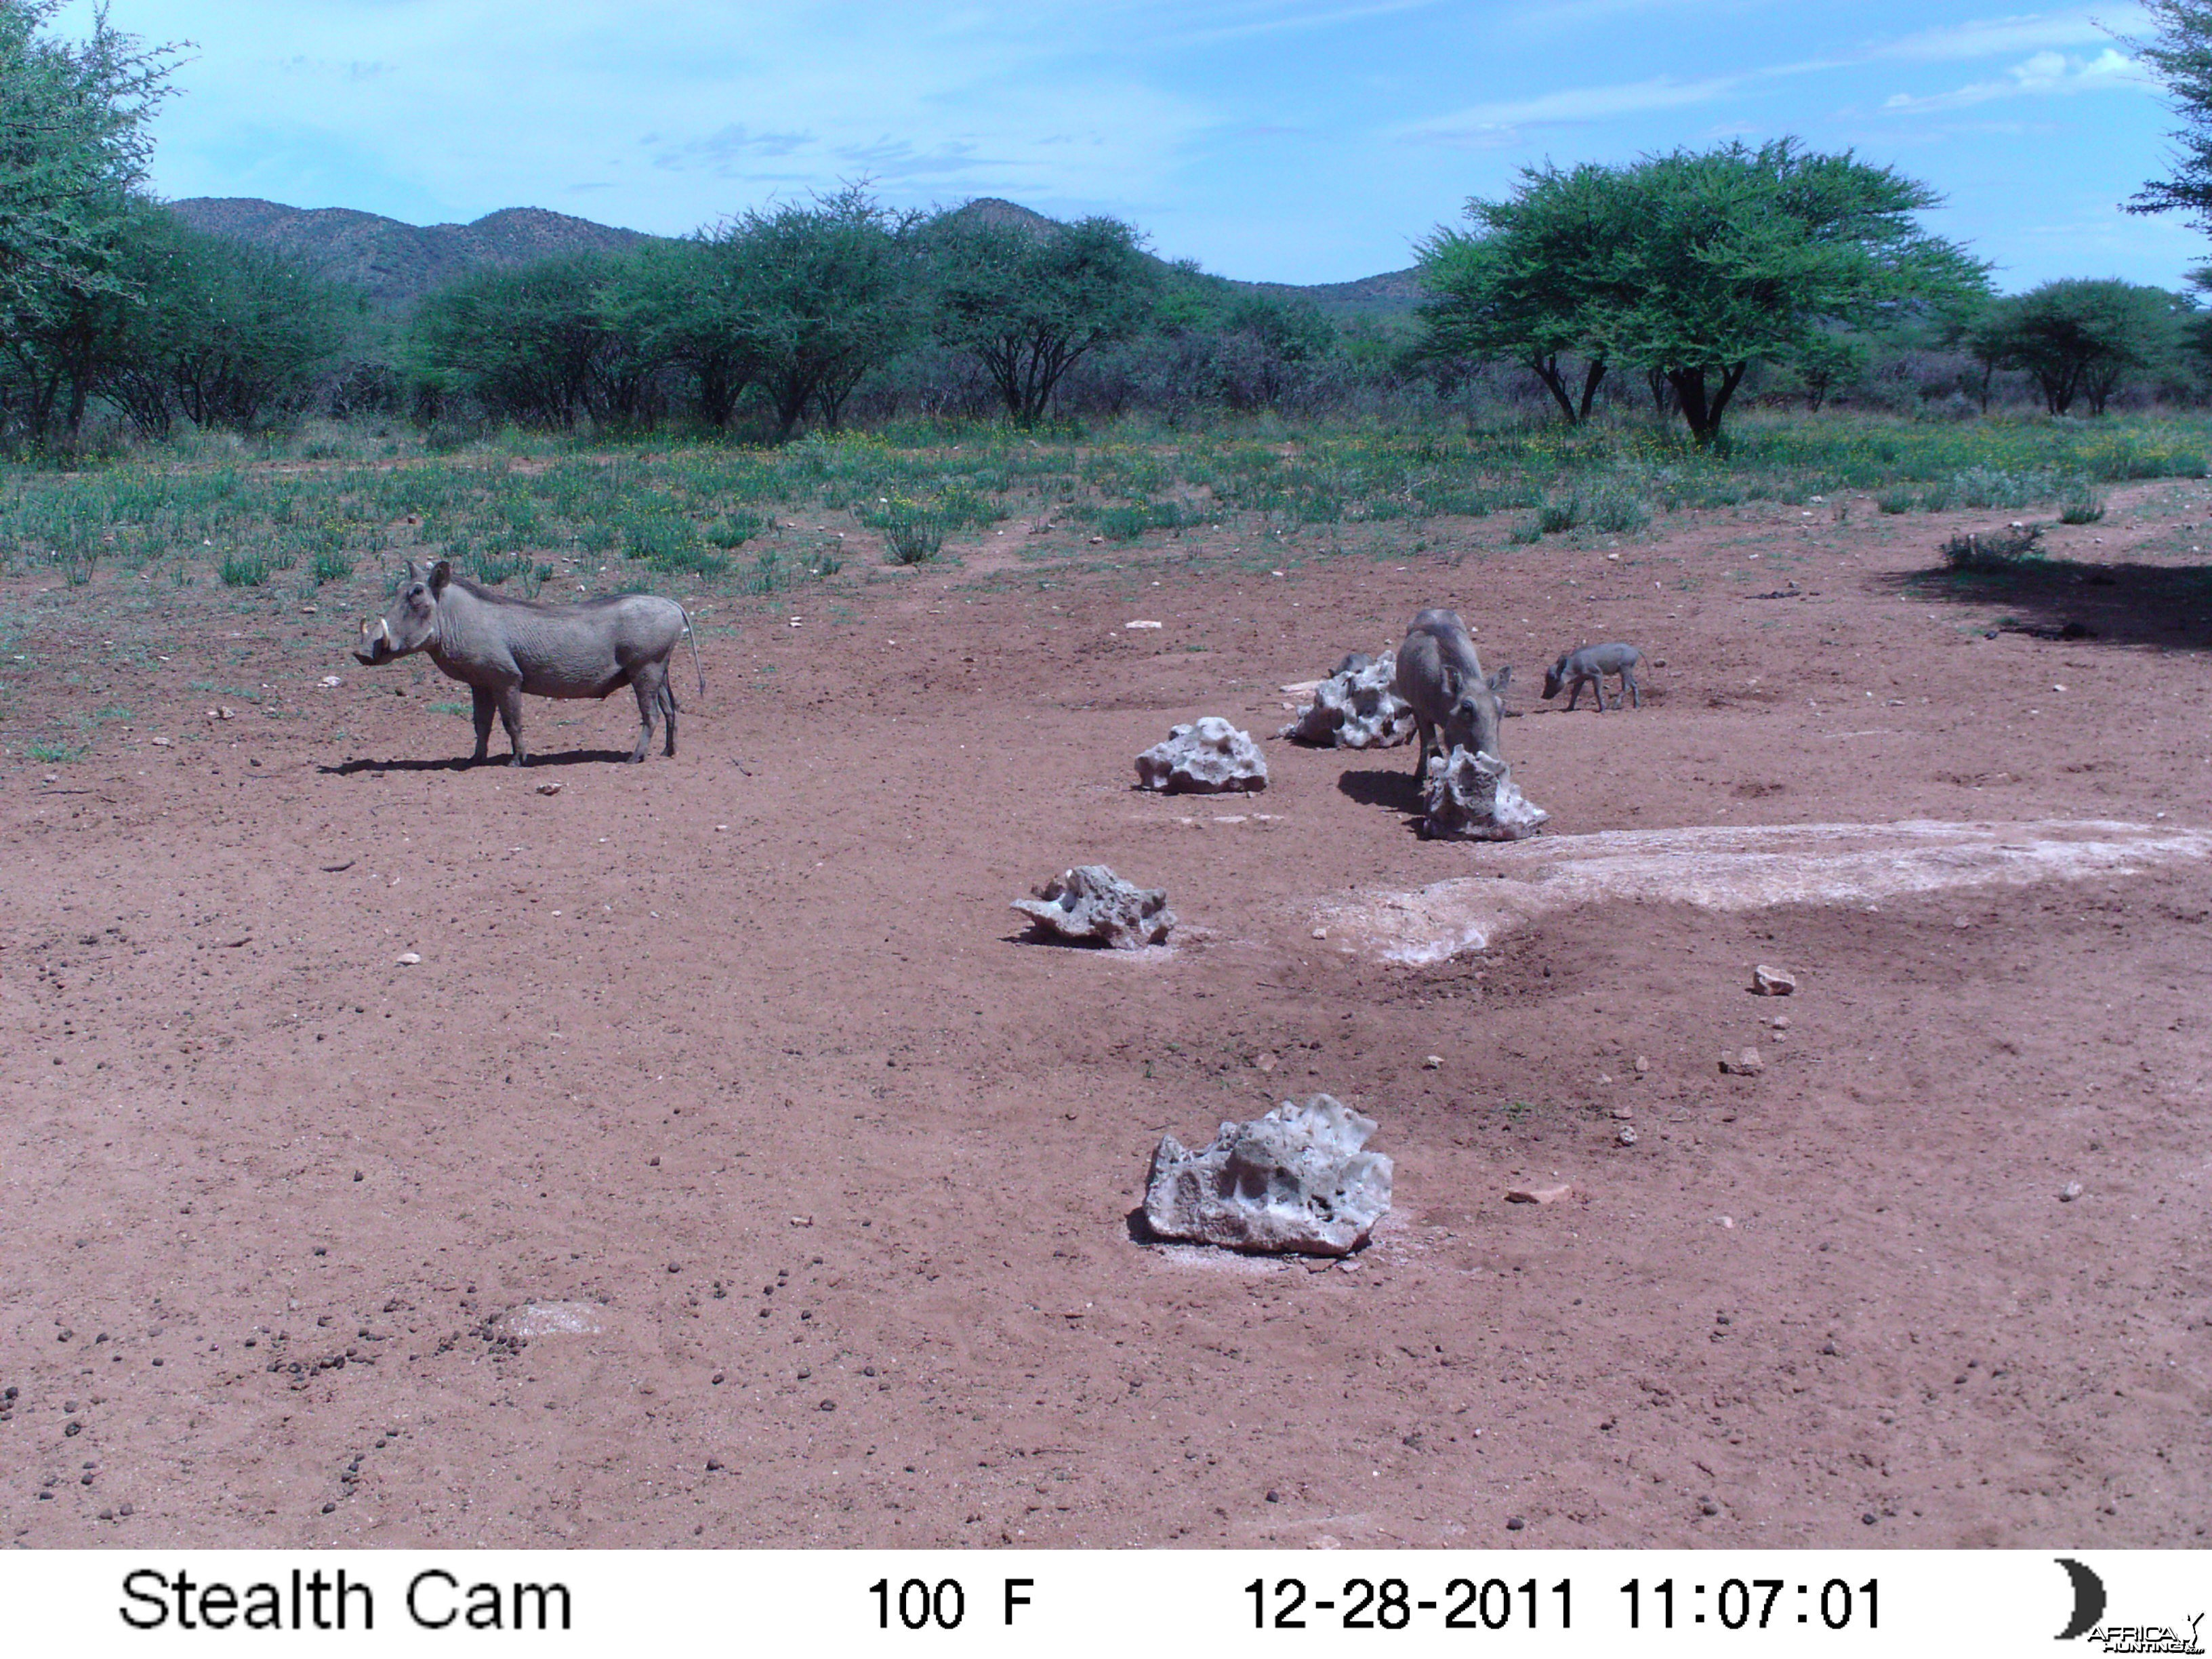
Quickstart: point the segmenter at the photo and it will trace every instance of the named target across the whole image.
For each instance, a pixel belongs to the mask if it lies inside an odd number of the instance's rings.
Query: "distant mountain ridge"
[[[327,276],[363,289],[379,308],[399,309],[452,279],[483,268],[514,269],[541,259],[591,251],[618,252],[653,238],[534,207],[501,210],[470,223],[417,227],[378,215],[347,209],[301,210],[256,198],[202,198],[172,202],[168,208],[193,228],[277,250],[313,266]]]
[[[477,270],[516,268],[538,260],[588,252],[618,252],[659,238],[534,207],[502,209],[470,223],[419,226],[348,208],[299,209],[258,198],[196,198],[169,203],[169,209],[195,229],[277,250],[312,265],[331,278],[363,289],[379,310],[401,310],[434,288]],[[1417,272],[1409,269],[1343,283],[1304,285],[1212,278],[1233,289],[1309,303],[1338,321],[1407,316],[1420,299]],[[1056,222],[1003,198],[980,198],[958,210],[993,222],[1042,230]]]

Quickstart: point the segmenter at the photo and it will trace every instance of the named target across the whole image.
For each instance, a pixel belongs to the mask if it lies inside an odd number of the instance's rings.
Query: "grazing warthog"
[[[1431,606],[1416,613],[1395,658],[1394,690],[1413,710],[1419,738],[1417,777],[1425,778],[1431,753],[1447,755],[1455,746],[1499,756],[1500,696],[1511,680],[1510,665],[1486,678],[1470,635],[1456,611]]]
[[[1629,644],[1615,642],[1588,647],[1562,655],[1546,673],[1542,696],[1547,700],[1556,697],[1563,687],[1570,688],[1569,712],[1576,707],[1582,688],[1587,684],[1595,693],[1598,712],[1605,712],[1606,706],[1602,677],[1608,673],[1619,676],[1621,688],[1614,701],[1616,709],[1628,698],[1640,709],[1640,692],[1634,672],[1643,661],[1641,652]]]
[[[520,718],[522,694],[565,699],[604,698],[627,684],[635,691],[642,726],[630,761],[645,759],[657,715],[665,717],[665,753],[675,756],[678,707],[668,669],[677,646],[691,632],[687,612],[673,599],[647,594],[608,595],[578,604],[553,605],[509,598],[453,575],[446,560],[421,574],[410,559],[392,613],[363,623],[356,660],[372,666],[426,650],[441,672],[472,690],[476,761],[485,760],[495,712],[504,724],[516,768],[526,763]],[[691,648],[702,695],[704,687],[695,638]]]

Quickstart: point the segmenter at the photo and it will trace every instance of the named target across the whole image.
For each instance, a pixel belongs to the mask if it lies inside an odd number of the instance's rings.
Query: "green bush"
[[[704,556],[696,530],[688,520],[672,514],[633,514],[623,520],[622,533],[626,556],[660,569],[702,568],[699,562]],[[727,562],[716,560],[711,568],[720,568]]]
[[[1098,532],[1112,542],[1134,541],[1149,531],[1158,529],[1180,529],[1197,520],[1177,503],[1166,501],[1144,503],[1109,506],[1097,509],[1091,516]]]
[[[257,587],[265,584],[270,574],[270,563],[262,554],[227,554],[220,567],[221,578],[228,587]]]
[[[1881,512],[1887,514],[1900,514],[1909,512],[1915,504],[1915,497],[1910,489],[1900,488],[1891,488],[1882,491],[1876,496],[1876,505]]]
[[[1529,544],[1540,542],[1544,533],[1544,526],[1540,514],[1532,514],[1516,522],[1510,532],[1510,540],[1516,544]]]
[[[530,562],[514,555],[479,552],[473,556],[471,574],[476,580],[487,586],[498,586],[529,568]]]
[[[732,512],[707,532],[707,539],[718,548],[727,550],[740,547],[747,541],[773,528],[773,520],[764,514],[744,507]]]
[[[2014,569],[2025,561],[2042,556],[2039,545],[2042,532],[2041,525],[2024,524],[1988,532],[1966,532],[1953,536],[1943,544],[1942,550],[1947,566],[1954,571],[1989,573]]]
[[[756,556],[752,572],[744,584],[746,592],[764,595],[770,595],[792,586],[801,574],[784,562],[781,554],[775,549],[767,549]]]
[[[2085,480],[2076,480],[2063,489],[2059,495],[2059,516],[2062,522],[2070,525],[2091,524],[2101,520],[2106,513],[2106,499]]]
[[[1583,519],[1583,505],[1578,495],[1570,494],[1565,496],[1547,495],[1538,503],[1537,522],[1541,534],[1558,534],[1573,529]]]
[[[934,560],[940,550],[945,532],[945,524],[930,507],[902,498],[895,498],[883,506],[873,524],[883,533],[888,552],[897,564],[911,566]]]
[[[315,556],[312,569],[314,582],[318,586],[332,582],[347,580],[354,574],[355,562],[343,553],[333,551],[323,551]]]
[[[1635,495],[1619,486],[1608,485],[1599,489],[1590,500],[1589,515],[1591,525],[1601,532],[1616,534],[1632,532],[1650,523],[1650,510]]]
[[[1960,505],[1977,508],[2020,508],[2052,495],[2050,478],[2045,475],[2019,473],[1979,465],[1956,473],[1952,479],[1952,493]]]

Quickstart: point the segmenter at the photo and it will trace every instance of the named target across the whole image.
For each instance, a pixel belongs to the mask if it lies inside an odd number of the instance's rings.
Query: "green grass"
[[[1358,550],[1403,520],[1507,518],[1511,539],[1574,531],[1633,534],[1658,513],[1866,491],[1883,513],[1994,510],[2092,522],[2110,484],[2151,477],[2201,478],[2212,448],[2212,416],[2186,413],[2067,421],[2016,416],[1954,422],[1758,410],[1745,413],[1715,453],[1694,450],[1675,428],[1626,417],[1567,428],[1510,417],[1446,425],[1413,420],[1300,423],[1276,416],[1179,427],[1139,421],[1017,433],[998,423],[908,418],[873,434],[811,434],[780,447],[755,447],[663,433],[637,441],[575,435],[354,429],[320,422],[298,438],[212,442],[201,434],[118,454],[68,476],[50,466],[0,466],[0,576],[59,570],[70,584],[156,576],[130,591],[150,598],[214,580],[249,591],[296,567],[319,587],[447,549],[458,567],[526,592],[568,559],[606,585],[629,580],[616,556],[664,581],[771,594],[793,580],[837,575],[839,536],[873,530],[897,563],[939,559],[949,539],[1013,519],[1060,527],[1049,539],[1006,538],[1029,557],[1055,557],[1096,533],[1116,550],[1218,532],[1226,539],[1317,537],[1316,551]],[[274,471],[261,463],[314,449],[326,459],[316,470]]]

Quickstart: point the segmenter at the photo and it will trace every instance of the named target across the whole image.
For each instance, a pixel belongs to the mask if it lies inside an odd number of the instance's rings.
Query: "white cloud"
[[[1631,114],[1684,107],[1712,101],[1741,88],[1751,76],[1737,76],[1686,82],[1662,77],[1630,84],[1571,88],[1522,100],[1483,104],[1401,127],[1397,136],[1419,141],[1481,146],[1510,141],[1524,127],[1583,125]]]
[[[1962,61],[2109,42],[2116,36],[2124,39],[2148,27],[2148,16],[2140,4],[2124,3],[2116,8],[1985,19],[1918,32],[1872,48],[1867,55],[1877,60]]]
[[[1919,97],[1899,92],[1887,99],[1881,107],[1889,113],[1914,114],[1955,110],[2016,96],[2039,96],[2112,89],[2139,90],[2151,83],[2141,66],[2109,45],[2094,58],[2073,57],[2054,49],[2041,50],[2011,68],[2004,78],[1971,83],[1946,93]]]

